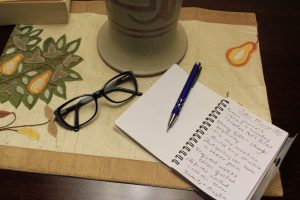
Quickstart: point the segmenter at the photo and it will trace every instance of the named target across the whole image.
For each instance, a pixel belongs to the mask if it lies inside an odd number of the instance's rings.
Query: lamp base
[[[150,37],[138,37],[124,34],[110,26],[107,21],[101,28],[98,34],[97,45],[99,54],[106,64],[117,71],[121,72],[128,71],[133,71],[138,76],[154,76],[162,73],[174,64],[180,62],[183,58],[187,50],[187,37],[185,31],[179,22],[174,30],[164,34]]]

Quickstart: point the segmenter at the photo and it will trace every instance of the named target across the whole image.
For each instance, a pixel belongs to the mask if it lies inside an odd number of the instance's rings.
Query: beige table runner
[[[120,107],[115,107],[100,100],[101,112],[94,122],[78,134],[64,130],[50,122],[40,126],[25,127],[17,134],[10,131],[0,131],[0,168],[73,176],[103,180],[115,181],[184,189],[192,189],[190,185],[172,173],[154,158],[125,136],[117,132],[114,128],[114,119],[130,106],[132,102]],[[208,10],[197,8],[182,8],[181,22],[187,33],[189,40],[189,48],[187,54],[179,65],[188,72],[196,60],[201,61],[204,66],[200,81],[221,95],[228,95],[256,114],[269,121],[270,116],[257,39],[257,31],[255,14],[249,13],[234,13]],[[26,28],[30,28],[30,33],[32,40],[37,39],[37,34],[41,39],[41,50],[43,44],[48,43],[48,54],[55,52],[49,50],[52,38],[56,46],[65,45],[72,54],[73,64],[69,74],[74,80],[60,85],[48,100],[44,98],[48,94],[45,89],[42,98],[32,101],[27,96],[27,104],[22,101],[18,106],[14,106],[8,101],[0,105],[2,116],[0,122],[13,116],[12,111],[17,117],[15,123],[19,125],[47,121],[47,111],[55,108],[65,101],[62,96],[69,98],[99,89],[108,79],[117,73],[106,66],[99,57],[96,47],[96,39],[99,28],[106,21],[106,16],[92,13],[105,14],[105,7],[102,1],[81,2],[73,1],[71,8],[72,12],[77,13],[90,12],[90,14],[71,14],[69,25],[25,26],[20,26],[19,29],[26,33]],[[230,64],[230,60],[226,60],[226,51],[245,43],[252,42],[256,47],[245,64],[239,67]],[[279,196],[283,194],[279,173],[267,189],[264,195]],[[159,77],[138,79],[141,91],[146,91]],[[3,54],[16,54],[13,49],[7,47]],[[5,75],[0,65],[1,77]],[[22,92],[22,88],[16,87],[18,92]],[[47,71],[42,71],[46,77]],[[0,63],[3,67],[4,60]],[[37,59],[37,53],[33,57]],[[32,76],[37,75],[31,72]],[[19,40],[17,44],[22,44]],[[72,63],[69,59],[68,64]],[[47,107],[45,102],[49,103]]]

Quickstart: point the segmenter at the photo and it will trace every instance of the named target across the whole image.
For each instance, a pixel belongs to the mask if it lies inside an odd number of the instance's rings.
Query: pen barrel
[[[179,113],[181,109],[182,108],[186,98],[179,98],[176,103],[172,111],[172,113],[176,114],[174,115],[179,115]]]
[[[190,90],[194,85],[198,78],[200,71],[201,68],[200,67],[198,64],[195,64],[184,86],[184,87],[181,92],[180,96],[184,95],[187,96]]]
[[[168,130],[172,127],[178,117],[181,110],[188,95],[191,89],[194,85],[197,80],[201,70],[201,64],[199,63],[195,63],[191,72],[183,88],[171,113],[171,115],[168,124]]]
[[[178,115],[191,89],[195,83],[199,75],[200,71],[200,66],[197,64],[195,64],[184,86],[176,103],[172,111],[175,115]]]

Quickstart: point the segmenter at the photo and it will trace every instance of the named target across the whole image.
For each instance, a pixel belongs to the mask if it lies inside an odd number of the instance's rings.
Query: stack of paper
[[[70,5],[70,0],[0,0],[0,25],[19,24],[63,24],[68,22],[68,18]]]

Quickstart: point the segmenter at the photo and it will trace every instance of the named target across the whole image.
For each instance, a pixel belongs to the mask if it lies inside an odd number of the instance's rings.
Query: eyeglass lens
[[[85,96],[80,97],[70,102],[66,105],[60,110],[60,114],[64,120],[67,124],[73,127],[75,127],[79,125],[82,125],[87,122],[93,118],[97,111],[97,107],[96,102],[93,97],[94,96],[89,95],[85,95]]]
[[[134,95],[136,94],[136,90],[137,90],[135,82],[133,76],[128,74],[126,74],[120,77],[116,77],[106,84],[104,88],[104,93],[106,97],[115,102],[121,102],[126,100],[130,98]]]

